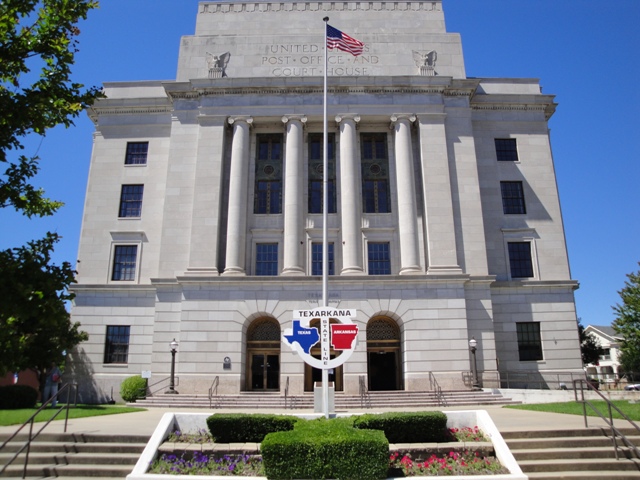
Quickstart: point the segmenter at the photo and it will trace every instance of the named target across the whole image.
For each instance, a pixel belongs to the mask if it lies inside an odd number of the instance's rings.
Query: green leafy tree
[[[77,49],[79,30],[76,24],[87,16],[88,11],[97,7],[97,2],[84,0],[1,0],[0,5],[0,113],[0,162],[6,165],[0,181],[0,207],[11,207],[29,216],[52,215],[62,204],[46,198],[42,189],[35,188],[30,182],[39,170],[39,158],[19,154],[15,160],[8,155],[10,150],[18,151],[24,150],[23,139],[30,134],[45,135],[48,130],[58,125],[71,126],[75,117],[102,94],[97,88],[84,89],[84,85],[70,81],[71,71]]]
[[[584,365],[591,364],[598,364],[599,358],[604,352],[604,350],[594,336],[585,332],[585,327],[581,324],[579,319],[578,328],[581,351],[582,361]]]
[[[620,348],[620,362],[626,372],[640,372],[640,271],[627,274],[627,279],[624,287],[618,292],[622,302],[612,307],[616,315],[613,327],[617,334],[623,338]]]
[[[23,155],[25,138],[32,135],[45,136],[48,130],[59,125],[69,127],[80,113],[103,94],[96,87],[88,88],[71,80],[71,69],[78,51],[78,22],[85,19],[88,12],[99,5],[94,0],[0,0],[0,208],[10,207],[30,218],[51,215],[63,204],[46,197],[44,191],[31,183],[39,170],[40,157]],[[49,233],[43,239],[30,242],[25,246],[0,252],[0,374],[9,371],[48,366],[51,361],[60,361],[64,350],[71,348],[87,337],[76,324],[72,324],[64,303],[72,298],[67,289],[74,281],[75,272],[67,262],[59,266],[51,264],[51,254],[59,236]]]
[[[70,316],[65,307],[65,302],[74,298],[67,288],[74,279],[75,272],[69,263],[65,261],[61,266],[51,265],[51,255],[54,245],[58,240],[58,235],[49,233],[44,239],[30,242],[26,246],[0,251],[0,263],[2,270],[0,277],[0,335],[0,376],[10,371],[19,371],[29,368],[35,368],[42,370],[50,365],[51,361],[62,363],[64,350],[68,350],[88,338],[87,334],[79,330],[79,323],[71,323]]]

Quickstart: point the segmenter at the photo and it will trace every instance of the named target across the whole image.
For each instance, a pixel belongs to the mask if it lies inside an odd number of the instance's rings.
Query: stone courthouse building
[[[476,362],[481,382],[487,387],[511,372],[526,372],[543,378],[582,370],[574,298],[577,282],[571,279],[548,127],[556,106],[553,95],[542,93],[537,79],[467,77],[460,34],[446,32],[442,0],[366,1],[232,1],[200,2],[195,34],[181,38],[176,80],[104,83],[105,96],[88,112],[96,127],[83,221],[73,317],[90,336],[69,356],[68,373],[80,383],[83,399],[106,400],[124,378],[150,371],[151,383],[168,378],[171,364],[170,341],[179,342],[175,365],[179,393],[205,393],[217,376],[221,393],[258,392],[308,392],[319,375],[282,341],[283,331],[292,326],[293,312],[322,306],[324,16],[331,25],[365,43],[362,56],[331,50],[328,59],[328,208],[329,306],[356,310],[357,344],[349,361],[329,373],[338,392],[357,393],[361,382],[370,390],[425,391],[437,384],[444,389],[468,389],[473,360],[468,341],[477,340]]]

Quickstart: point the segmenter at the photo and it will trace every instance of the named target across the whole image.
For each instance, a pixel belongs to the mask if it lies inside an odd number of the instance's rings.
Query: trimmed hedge
[[[352,427],[351,422],[340,419],[309,421],[299,422],[292,431],[272,433],[266,436],[260,445],[265,474],[271,480],[298,479],[321,479],[366,480],[382,479],[387,477],[389,458],[389,444],[382,431],[359,430]]]
[[[139,375],[137,375],[125,379],[121,384],[120,389],[120,394],[124,401],[129,402],[134,402],[138,399],[146,397],[146,391],[147,381]]]
[[[266,435],[270,433],[292,430],[295,424],[299,419],[297,417],[268,414],[215,414],[207,418],[207,423],[209,430],[217,443],[240,443],[249,442],[258,443],[262,442]]]
[[[409,443],[448,442],[447,417],[443,412],[388,412],[381,414],[366,414],[355,418],[353,424],[355,428],[363,429],[382,430],[390,443]]]
[[[9,385],[0,387],[0,409],[14,409],[31,408],[35,407],[37,401],[38,393],[34,388],[24,385]]]

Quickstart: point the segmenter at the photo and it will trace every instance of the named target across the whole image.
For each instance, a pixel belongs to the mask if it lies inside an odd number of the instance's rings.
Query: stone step
[[[40,452],[86,453],[123,453],[135,453],[140,454],[144,449],[147,443],[79,443],[57,442],[49,442],[33,441],[30,449],[31,453]],[[14,453],[20,449],[24,444],[24,442],[11,442],[3,448],[3,453]]]
[[[40,465],[35,465],[30,463],[27,469],[27,476],[42,478],[43,477],[55,477],[92,478],[96,477],[105,478],[117,478],[124,479],[133,470],[133,465],[58,465],[54,464]],[[23,465],[10,465],[0,477],[1,478],[22,477]]]
[[[29,465],[47,465],[54,464],[59,466],[68,465],[130,465],[133,467],[137,461],[141,452],[133,453],[123,453],[119,452],[109,453],[97,453],[93,452],[87,453],[67,453],[35,452],[32,450],[29,456]],[[0,454],[0,465],[4,465],[13,455]],[[14,463],[23,465],[23,456],[19,456]]]
[[[621,471],[638,471],[640,466],[637,461],[626,459],[617,460],[614,458],[610,459],[594,458],[584,458],[580,459],[552,459],[528,461],[518,461],[518,463],[524,473],[535,472],[568,472],[598,470],[606,470],[610,472]]]
[[[583,471],[559,472],[528,472],[527,475],[530,480],[570,480],[574,479],[587,480],[637,480],[640,476],[640,472],[626,471],[617,471],[599,470],[591,470],[587,472]]]

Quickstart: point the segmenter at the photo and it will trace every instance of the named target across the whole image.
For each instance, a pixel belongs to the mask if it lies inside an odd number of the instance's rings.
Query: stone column
[[[360,164],[357,146],[356,125],[360,120],[360,116],[352,115],[338,115],[335,119],[340,125],[340,181],[341,203],[341,218],[343,265],[341,275],[359,275],[364,274],[362,246],[362,234],[361,230],[362,224],[361,214],[360,181]]]
[[[304,170],[303,166],[304,150],[303,127],[307,120],[306,116],[294,115],[287,115],[282,117],[282,121],[286,124],[285,178],[284,189],[284,250],[283,254],[284,262],[282,275],[305,275],[303,256],[303,248],[304,244],[303,235],[304,204],[303,200],[304,184]]]
[[[395,134],[395,148],[396,178],[398,197],[398,212],[401,266],[399,274],[423,274],[420,264],[418,231],[414,168],[413,149],[411,135],[411,123],[416,121],[416,115],[394,114],[391,119]]]
[[[226,116],[198,116],[200,128],[197,151],[192,222],[191,232],[189,265],[185,274],[189,275],[218,276],[219,233],[220,211],[219,207],[222,187],[222,170],[224,151],[224,143]]]
[[[229,192],[228,216],[225,270],[222,275],[246,275],[245,269],[246,235],[248,184],[247,186],[250,146],[250,127],[253,121],[252,117],[242,116],[228,118],[229,124],[233,125],[233,134],[231,156]]]
[[[452,194],[445,123],[446,115],[442,114],[419,116],[419,127],[424,196],[427,237],[427,274],[459,274],[463,271],[458,264],[455,231]]]

